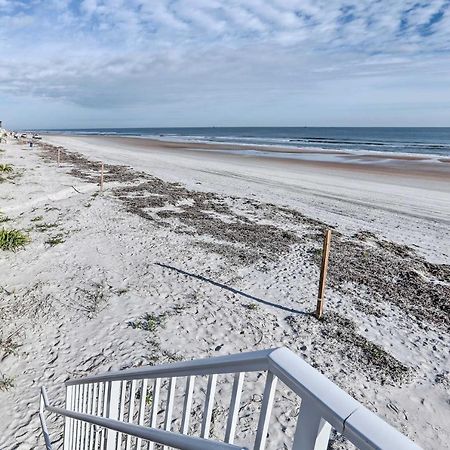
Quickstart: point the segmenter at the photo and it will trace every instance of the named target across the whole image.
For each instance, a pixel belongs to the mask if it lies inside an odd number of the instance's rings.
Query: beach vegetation
[[[60,234],[49,238],[45,243],[46,244],[52,247],[65,242],[63,238],[62,240],[62,235]]]
[[[166,315],[165,313],[160,314],[156,315],[152,313],[147,313],[137,320],[128,322],[128,326],[134,329],[138,329],[150,332],[156,331],[158,327],[162,327],[165,325]]]
[[[12,354],[15,355],[17,354],[17,350],[21,345],[14,340],[13,335],[11,335],[4,339],[0,339],[0,350],[2,353],[2,358]]]
[[[246,308],[250,310],[256,310],[258,309],[258,305],[255,303],[251,303],[247,305],[246,304]]]
[[[84,310],[89,318],[93,318],[102,308],[102,306],[106,304],[107,298],[104,284],[97,283],[93,283],[92,289],[84,289],[80,288],[79,291],[82,292],[83,304],[80,309]]]
[[[0,211],[0,223],[3,223],[11,220],[10,218],[5,215],[5,214]]]
[[[40,223],[35,226],[35,228],[36,230],[42,232],[46,231],[46,230],[54,228],[58,226],[58,224],[54,223]]]
[[[27,244],[30,240],[28,236],[20,230],[14,229],[8,229],[2,228],[0,231],[0,249],[7,251],[14,251],[22,247]]]
[[[0,166],[0,172],[3,173],[9,173],[13,172],[13,166],[10,164],[1,163]]]
[[[6,375],[1,375],[0,378],[0,391],[6,391],[14,387],[14,379],[10,377],[4,376]]]
[[[39,215],[41,216],[37,216],[31,219],[32,222],[35,222],[43,220],[43,216]]]

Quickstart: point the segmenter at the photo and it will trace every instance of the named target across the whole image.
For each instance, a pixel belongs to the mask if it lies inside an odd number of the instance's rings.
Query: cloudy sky
[[[283,126],[450,126],[450,0],[83,0],[0,0],[0,117],[12,128],[46,128],[144,126]]]

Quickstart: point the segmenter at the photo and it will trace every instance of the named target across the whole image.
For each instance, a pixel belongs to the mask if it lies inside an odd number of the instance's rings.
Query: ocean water
[[[386,152],[421,155],[450,156],[450,128],[401,128],[303,127],[212,127],[210,128],[114,128],[47,130],[38,130],[42,132],[58,132],[66,134],[80,134],[125,136],[199,142],[214,142],[247,144],[252,146],[265,145],[307,148],[309,149],[336,150],[355,152],[363,151]]]

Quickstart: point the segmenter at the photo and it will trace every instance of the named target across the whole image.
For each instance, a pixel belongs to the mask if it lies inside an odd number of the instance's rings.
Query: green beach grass
[[[30,242],[30,238],[25,234],[19,230],[15,229],[8,229],[2,228],[0,231],[0,249],[7,251],[13,251],[24,246]]]

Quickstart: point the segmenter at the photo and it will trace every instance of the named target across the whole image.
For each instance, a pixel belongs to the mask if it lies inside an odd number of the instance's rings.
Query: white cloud
[[[50,99],[83,108],[126,107],[146,104],[149,111],[164,104],[200,101],[211,106],[236,98],[236,92],[251,105],[277,96],[293,109],[290,98],[305,99],[326,92],[331,102],[340,96],[329,94],[333,83],[360,87],[362,103],[373,95],[372,106],[384,99],[390,103],[395,100],[395,91],[404,79],[412,97],[426,98],[430,85],[443,86],[446,74],[450,72],[450,9],[448,0],[438,0],[417,4],[415,0],[361,0],[353,4],[345,0],[87,0],[79,3],[61,0],[27,2],[19,0],[0,0],[0,113],[3,94],[9,98],[30,96],[38,101]],[[449,88],[441,87],[441,99],[450,101]],[[402,87],[397,99],[405,105],[405,93]]]

